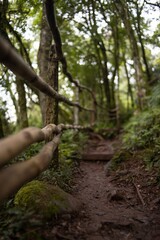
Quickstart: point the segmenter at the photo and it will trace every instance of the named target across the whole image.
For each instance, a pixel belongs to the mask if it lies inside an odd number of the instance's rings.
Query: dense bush
[[[158,144],[160,143],[160,109],[154,108],[151,110],[145,111],[138,115],[135,115],[125,127],[125,134],[123,140],[123,141],[125,145],[128,149],[135,149],[147,147],[154,145],[154,147]]]
[[[123,146],[124,144],[126,150],[132,151],[137,150],[143,150],[144,161],[145,161],[148,166],[159,165],[160,165],[160,113],[160,109],[158,108],[153,108],[151,109],[143,112],[139,114],[132,117],[130,121],[125,127],[124,129],[125,133],[123,137]]]

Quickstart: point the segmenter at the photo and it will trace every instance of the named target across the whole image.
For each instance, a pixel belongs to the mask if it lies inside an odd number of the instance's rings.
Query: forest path
[[[143,189],[143,194],[139,188],[140,186],[131,181],[135,174],[139,174],[139,168],[143,173],[142,166],[133,165],[127,169],[123,166],[123,170],[118,170],[109,175],[107,169],[109,165],[100,157],[100,161],[95,161],[94,157],[102,154],[104,156],[107,152],[108,148],[108,156],[113,154],[114,150],[119,144],[118,140],[110,141],[103,141],[101,138],[90,142],[87,148],[84,152],[84,156],[88,159],[82,162],[81,160],[79,170],[74,179],[74,184],[73,195],[83,203],[81,210],[76,216],[66,216],[62,219],[60,224],[56,227],[57,239],[84,240],[82,239],[91,240],[153,240],[160,240],[160,205],[159,207],[160,198],[158,198],[158,189],[154,187]],[[142,187],[145,178],[151,176],[140,174],[139,180]],[[86,154],[91,157],[90,161]],[[154,196],[149,196],[150,193]]]

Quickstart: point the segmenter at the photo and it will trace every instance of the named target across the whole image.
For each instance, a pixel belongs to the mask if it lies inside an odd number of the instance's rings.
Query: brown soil
[[[100,158],[100,161],[93,161],[93,151],[96,154],[106,154],[106,149],[110,149],[108,154],[119,145],[119,141],[105,141],[101,139],[95,139],[90,141],[88,147],[83,154],[91,153],[91,161],[81,161],[79,169],[74,179],[73,195],[82,201],[83,205],[80,212],[74,216],[68,215],[64,215],[54,228],[52,229],[53,239],[68,239],[72,240],[76,239],[81,240],[83,239],[90,240],[160,240],[160,203],[159,188],[155,182],[154,171],[147,171],[142,161],[138,160],[134,156],[125,162],[115,171],[109,174],[106,174],[106,162]],[[51,232],[49,234],[51,238]]]

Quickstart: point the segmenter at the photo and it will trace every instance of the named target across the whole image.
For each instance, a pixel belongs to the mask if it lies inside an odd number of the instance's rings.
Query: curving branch
[[[59,62],[60,61],[62,65],[62,70],[63,72],[68,78],[71,83],[76,84],[74,85],[80,89],[78,90],[82,90],[83,89],[88,91],[91,95],[95,103],[97,103],[96,100],[95,96],[92,90],[89,88],[83,85],[81,85],[77,82],[79,81],[74,80],[71,74],[68,70],[67,62],[65,57],[63,53],[62,47],[62,43],[60,33],[57,24],[55,14],[54,0],[45,0],[44,3],[45,3],[46,13],[47,19],[52,33],[55,44],[55,48]]]
[[[77,106],[80,110],[84,110],[88,111],[93,112],[95,111],[92,109],[85,108],[83,107],[77,103],[71,101],[58,93],[51,87],[41,78],[35,73],[27,63],[25,63],[23,59],[7,41],[1,37],[0,38],[0,54],[1,52],[0,58],[0,62],[6,66],[8,68],[15,74],[19,76],[23,79],[24,79],[26,83],[30,83],[31,84],[37,89],[49,96],[57,99],[61,102],[63,102],[71,106]]]
[[[6,23],[9,30],[16,38],[20,45],[23,50],[25,56],[27,61],[32,68],[32,65],[29,55],[25,46],[23,43],[21,38],[18,32],[14,30],[14,29],[9,23],[7,19],[6,22]]]
[[[144,0],[145,3],[149,5],[153,5],[152,6],[160,8],[160,3],[156,2],[156,3],[149,2],[146,0]]]

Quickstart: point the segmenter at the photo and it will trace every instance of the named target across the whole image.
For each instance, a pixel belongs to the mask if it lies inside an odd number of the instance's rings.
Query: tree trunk
[[[8,9],[8,0],[2,0],[4,1],[0,1],[0,35],[3,36],[6,40],[10,42],[9,37],[8,39],[8,35],[6,29],[6,13]]]
[[[146,71],[146,73],[148,85],[149,83],[152,79],[151,78],[151,72],[149,68],[147,59],[145,49],[142,38],[141,22],[139,21],[141,21],[140,17],[141,13],[141,9],[139,9],[139,6],[137,2],[135,2],[137,15],[137,24],[135,24],[135,26],[137,33],[138,37],[141,47],[142,52],[142,56]]]
[[[52,87],[58,92],[58,60],[54,47],[54,45],[52,45],[50,50],[50,54],[49,59],[50,60],[48,70],[48,74],[47,83]],[[53,123],[56,125],[58,125],[58,115],[59,111],[58,104],[58,99],[53,99],[47,96],[46,97],[46,110],[45,117],[46,115],[45,124],[46,125]],[[57,147],[54,153],[53,160],[50,165],[50,169],[52,168],[57,169],[59,164],[59,160],[58,147]]]
[[[3,124],[2,118],[1,114],[2,114],[0,109],[0,138],[3,138],[4,137]]]
[[[119,129],[119,108],[118,110],[119,102],[119,36],[118,21],[117,16],[112,16],[110,20],[111,21],[112,35],[114,41],[114,45],[113,60],[114,69],[112,73],[111,86],[111,110],[114,110],[113,120],[117,125]],[[116,76],[118,81],[117,84],[117,92],[116,94],[115,84]]]
[[[55,51],[54,46],[55,45],[51,46],[49,60],[50,60],[48,70],[48,74],[47,83],[53,88],[58,92],[58,60]],[[51,123],[58,124],[58,101],[57,99],[53,99],[47,96],[46,97],[46,116],[45,125],[47,125]]]
[[[119,3],[115,3],[116,9],[122,20],[126,29],[129,39],[132,51],[133,63],[134,61],[135,76],[137,88],[137,96],[139,110],[143,108],[143,98],[142,94],[144,86],[142,74],[142,63],[141,65],[139,50],[136,37],[135,36],[134,30],[133,30],[129,14],[128,6],[126,2],[127,1],[121,1],[121,0],[117,2]]]
[[[18,117],[20,128],[21,129],[28,127],[28,121],[26,101],[26,95],[24,83],[22,80],[17,77],[16,78],[16,85],[18,96],[18,100],[19,112]]]
[[[105,45],[102,38],[98,33],[96,20],[95,9],[95,2],[92,0],[91,1],[91,9],[88,5],[89,20],[89,24],[88,22],[89,28],[90,32],[91,30],[92,37],[97,55],[99,63],[99,66],[101,70],[102,74],[103,82],[104,86],[104,90],[107,104],[107,108],[108,112],[110,111],[111,107],[111,99],[110,86],[108,76],[109,75],[107,63],[108,61]],[[92,8],[92,12],[91,10]]]
[[[130,96],[131,100],[131,105],[133,109],[134,107],[134,101],[132,89],[130,82],[129,74],[128,71],[125,57],[124,55],[123,58],[125,70],[126,75],[127,79],[128,87],[128,95]]]
[[[76,107],[74,107],[74,125],[78,125],[79,123],[79,109]],[[80,88],[76,87],[75,92],[75,102],[79,103],[79,89]]]
[[[38,65],[40,73],[40,75],[44,80],[47,79],[48,66],[49,56],[49,52],[52,40],[52,37],[50,29],[47,22],[45,14],[44,5],[43,6],[43,11],[41,27],[40,42],[40,44],[38,52]],[[39,93],[40,105],[42,116],[43,126],[45,125],[46,121],[46,98],[44,93],[40,92]]]

